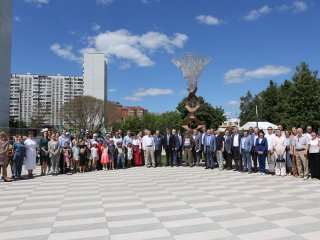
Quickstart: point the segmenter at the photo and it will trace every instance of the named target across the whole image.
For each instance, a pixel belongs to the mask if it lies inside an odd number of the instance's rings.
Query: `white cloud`
[[[154,2],[160,2],[160,0],[141,0],[142,5],[143,4],[146,4]]]
[[[288,67],[284,66],[266,65],[266,66],[252,70],[249,70],[245,68],[239,68],[231,69],[227,72],[224,75],[224,82],[227,83],[239,83],[253,79],[260,79],[269,77],[273,77],[289,73],[292,70]]]
[[[272,9],[266,5],[265,5],[259,9],[250,11],[245,17],[244,15],[244,20],[249,21],[254,21],[263,16],[263,15],[267,15],[268,14],[272,11]]]
[[[16,22],[20,22],[21,20],[22,19],[18,16],[15,16],[14,19]]]
[[[165,89],[153,88],[145,89],[141,88],[135,91],[134,92],[132,96],[128,96],[124,98],[124,100],[137,101],[141,101],[143,97],[150,96],[157,96],[170,95],[174,94],[174,91],[170,89]]]
[[[115,1],[113,0],[96,0],[96,2],[98,5],[102,5],[106,6],[109,5]]]
[[[42,7],[40,6],[45,5],[49,3],[49,0],[25,0],[25,2],[29,3],[33,3],[37,5],[38,7]]]
[[[155,32],[151,31],[141,35],[135,35],[125,29],[121,29],[114,31],[109,31],[101,33],[95,36],[89,37],[89,45],[85,48],[80,50],[81,53],[86,52],[102,52],[109,58],[115,57],[121,61],[124,61],[126,66],[131,63],[135,63],[137,65],[141,67],[145,67],[154,65],[154,61],[150,57],[151,54],[157,51],[165,50],[169,53],[173,53],[176,48],[182,48],[187,40],[188,38],[185,34],[177,33],[170,37],[165,34],[159,32]]]
[[[71,31],[68,32],[72,35],[75,35],[76,33],[76,31],[69,30]]]
[[[222,23],[223,22],[219,19],[213,16],[209,15],[198,15],[200,16],[196,16],[195,19],[199,22],[197,23],[209,25],[213,26],[214,25],[218,25]]]
[[[232,108],[239,108],[240,104],[240,102],[235,100],[229,100],[231,101],[227,102],[227,105]]]
[[[55,43],[50,46],[51,51],[55,53],[58,56],[71,61],[75,61],[79,63],[82,63],[83,60],[82,57],[79,57],[75,55],[72,51],[73,47],[71,45],[63,46],[59,45],[61,44]]]
[[[117,90],[118,89],[112,88],[108,90],[109,93],[113,93],[117,91]]]
[[[284,4],[285,5],[282,5],[275,8],[280,12],[285,12],[289,10],[291,8],[289,6]]]
[[[298,13],[306,11],[308,8],[307,4],[303,1],[294,1],[292,7],[293,5],[293,11],[296,13]]]
[[[100,30],[101,26],[99,24],[95,23],[94,23],[91,29],[94,31],[96,31]]]

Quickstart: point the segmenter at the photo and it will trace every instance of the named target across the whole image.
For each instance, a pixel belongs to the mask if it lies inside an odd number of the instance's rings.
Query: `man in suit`
[[[201,153],[202,155],[201,150],[201,135],[197,129],[193,130],[193,138],[195,143],[194,147],[192,151],[193,153],[194,163],[197,167],[198,166],[200,165]]]
[[[175,129],[172,130],[173,144],[173,149],[172,147],[173,155],[173,165],[170,166],[173,166],[174,165],[178,167],[179,165],[179,152],[180,142],[178,134],[177,134]]]
[[[248,132],[246,129],[243,133],[243,137],[241,138],[241,142],[240,153],[242,156],[243,166],[243,170],[244,172],[248,172],[250,175],[252,172],[251,154],[252,146],[252,141],[251,136],[248,136]]]
[[[216,140],[216,150],[215,154],[219,167],[220,172],[222,169],[223,171],[224,163],[223,154],[224,150],[225,140],[223,136],[220,136],[220,131],[218,128],[215,132]]]
[[[216,150],[216,140],[214,135],[212,134],[210,129],[208,129],[206,135],[204,143],[205,147],[206,157],[206,169],[210,169],[209,168],[213,169],[213,157],[214,153]]]
[[[204,127],[202,128],[201,139],[201,149],[200,156],[202,159],[202,153],[204,157],[204,159],[206,162],[206,154],[205,143],[206,133],[207,135],[206,131],[207,133],[206,127]]]
[[[251,154],[252,159],[253,163],[253,172],[258,172],[258,164],[257,166],[258,159],[257,161],[258,157],[258,153],[255,147],[256,143],[256,139],[259,137],[258,132],[259,132],[259,128],[255,127],[253,131],[253,134],[251,134],[252,147]]]
[[[165,136],[163,138],[163,147],[165,148],[166,156],[166,162],[167,166],[173,166],[173,150],[172,152],[173,146],[173,137],[170,132],[170,129],[168,128],[167,127]]]
[[[157,130],[154,136],[153,135],[155,146],[155,158],[156,166],[158,166],[162,165],[161,161],[161,157],[163,142],[163,136],[161,135],[159,130]]]
[[[178,130],[177,136],[178,135],[180,146],[179,145],[178,156],[178,160],[180,166],[182,163],[182,156],[183,148],[182,146],[184,141],[183,137],[181,133],[181,130]]]
[[[237,127],[236,126],[233,130],[232,139],[231,138],[232,144],[232,153],[235,164],[235,168],[234,171],[242,171],[242,161],[240,153],[240,150],[241,136]]]
[[[228,170],[231,170],[232,168],[232,138],[230,134],[230,130],[228,128],[225,132],[225,136],[224,137],[225,141],[224,148],[224,155],[226,160],[226,164],[225,168]]]

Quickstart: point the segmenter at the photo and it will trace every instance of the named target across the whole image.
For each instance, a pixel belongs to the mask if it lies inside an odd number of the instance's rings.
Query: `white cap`
[[[49,131],[48,130],[48,128],[45,128],[40,131],[42,133]]]

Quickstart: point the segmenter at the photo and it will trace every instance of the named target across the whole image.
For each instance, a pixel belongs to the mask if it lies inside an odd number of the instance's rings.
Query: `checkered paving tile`
[[[311,180],[305,181],[291,177],[262,176],[257,174],[247,174],[230,171],[206,170],[202,168],[162,168],[150,169],[141,167],[124,170],[92,172],[83,174],[36,177],[32,179],[0,184],[0,240],[13,239],[35,240],[46,239],[54,240],[71,239],[109,239],[113,240],[128,239],[179,239],[241,239],[245,240],[268,239],[320,239],[320,181]]]

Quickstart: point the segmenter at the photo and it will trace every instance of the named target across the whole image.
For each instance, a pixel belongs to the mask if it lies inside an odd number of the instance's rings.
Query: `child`
[[[91,158],[93,165],[93,171],[96,171],[97,167],[97,162],[99,158],[99,155],[97,146],[97,142],[93,142],[93,147],[91,149]]]
[[[78,164],[79,158],[80,150],[78,146],[78,143],[75,139],[73,142],[72,152],[73,154],[73,161],[74,165],[73,170],[74,173],[77,173],[78,168]]]
[[[14,173],[15,177],[19,180],[22,179],[21,174],[23,164],[25,153],[25,146],[23,142],[23,138],[20,134],[18,137],[17,135],[17,141],[13,144],[14,156],[13,160],[14,162]]]
[[[80,143],[79,146],[80,151],[79,155],[80,169],[80,173],[84,173],[85,168],[86,164],[87,152],[87,147],[84,140],[82,139],[78,142]]]
[[[70,163],[71,151],[69,145],[69,143],[67,142],[65,142],[64,145],[62,152],[64,159],[64,163],[65,163],[67,167],[66,169],[66,173],[69,173],[70,167]]]
[[[110,170],[114,170],[115,168],[115,147],[114,142],[115,141],[111,140],[109,146],[108,145],[109,152],[110,166]]]
[[[131,161],[133,158],[133,151],[132,144],[129,142],[127,145],[127,155],[128,163],[128,167],[131,167]]]
[[[10,178],[14,179],[15,177],[14,173],[13,160],[13,137],[10,137],[8,138],[9,142],[8,157],[9,162],[8,160],[11,169],[12,177]]]
[[[97,170],[100,171],[98,170],[103,170],[102,161],[101,163],[102,157],[102,153],[103,141],[100,139],[98,142],[97,146],[98,150],[99,158],[97,164]]]
[[[115,152],[115,153],[117,156],[117,167],[118,169],[120,165],[122,168],[123,170],[124,168],[124,150],[121,142],[118,142],[117,145]]]
[[[102,147],[102,151],[101,162],[103,165],[104,171],[108,170],[107,169],[107,164],[111,163],[110,162],[110,160],[108,154],[108,147],[105,142]],[[111,168],[110,169],[111,171]]]

